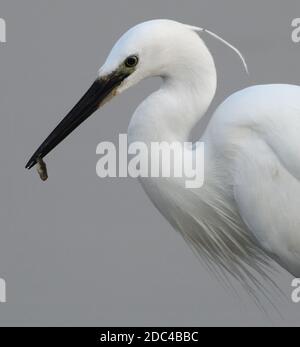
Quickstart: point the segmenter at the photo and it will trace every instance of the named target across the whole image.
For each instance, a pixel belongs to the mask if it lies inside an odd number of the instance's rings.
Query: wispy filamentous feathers
[[[166,182],[164,193],[168,200],[164,205],[163,209],[154,202],[156,206],[167,218],[173,226],[181,235],[197,256],[216,277],[232,289],[234,289],[230,276],[239,282],[252,298],[260,309],[265,310],[261,300],[263,296],[277,311],[271,299],[269,289],[282,294],[280,289],[271,277],[276,271],[273,260],[258,246],[256,241],[252,238],[251,234],[241,219],[238,211],[232,209],[228,202],[228,192],[222,190],[222,188],[206,187],[207,194],[202,191],[202,198],[205,193],[205,199],[199,199],[197,192],[193,190],[189,190],[189,200],[186,193],[181,195],[179,190],[176,192],[168,188],[168,182]],[[201,209],[201,213],[205,218],[199,218],[199,209]]]
[[[202,32],[206,33],[223,43],[235,52],[240,58],[242,62],[244,67],[247,74],[249,74],[249,72],[247,64],[245,59],[241,52],[234,46],[230,43],[218,35],[211,31],[207,29],[193,26],[187,25],[185,25],[189,28],[197,32]]]

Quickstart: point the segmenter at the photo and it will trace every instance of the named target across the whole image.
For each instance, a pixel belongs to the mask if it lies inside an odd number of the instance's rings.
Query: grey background
[[[118,133],[125,133],[131,115],[140,101],[158,86],[158,80],[148,81],[118,97],[87,122],[47,158],[50,178],[46,185],[39,180],[35,171],[27,172],[23,167],[31,154],[93,81],[96,73],[116,39],[131,26],[145,20],[157,18],[167,18],[210,28],[238,46],[246,56],[251,74],[249,78],[243,73],[239,60],[229,49],[209,38],[205,41],[215,56],[219,77],[218,93],[211,110],[229,94],[250,84],[283,82],[300,84],[300,46],[291,41],[291,20],[300,16],[299,1],[261,0],[250,1],[178,0],[112,0],[108,1],[84,0],[25,0],[0,0],[0,14],[7,22],[7,43],[0,46],[0,97],[1,113],[0,122],[1,193],[0,276],[7,280],[7,304],[0,304],[0,325],[98,326],[119,325],[182,326],[233,325],[300,325],[300,304],[291,304],[291,277],[283,271],[275,278],[289,299],[278,303],[281,317],[271,309],[267,315],[258,310],[254,303],[240,290],[238,298],[230,293],[206,271],[182,240],[148,201],[137,181],[130,179],[99,179],[95,172],[97,157],[95,153],[96,145],[102,140],[117,141]]]

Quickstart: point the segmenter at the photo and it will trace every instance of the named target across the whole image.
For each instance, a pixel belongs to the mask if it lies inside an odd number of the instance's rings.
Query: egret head
[[[203,41],[199,37],[196,31],[205,31],[203,29],[186,25],[170,20],[154,20],[137,25],[124,34],[113,47],[105,63],[100,69],[96,80],[77,104],[47,138],[32,156],[25,168],[29,169],[45,156],[76,128],[102,105],[113,97],[148,77],[159,76],[166,79],[174,76],[178,79],[186,79],[188,70],[191,74],[192,69],[202,69],[206,73],[209,68],[215,70],[213,60]]]
[[[138,83],[148,77],[156,76],[167,77],[174,75],[178,76],[182,71],[195,65],[195,59],[200,61],[210,55],[204,44],[195,31],[188,26],[171,20],[153,20],[138,25],[132,28],[119,39],[112,49],[106,61],[99,71],[99,78],[105,78],[110,75],[117,74],[124,76],[124,80],[120,83],[116,89],[117,93],[121,92]]]

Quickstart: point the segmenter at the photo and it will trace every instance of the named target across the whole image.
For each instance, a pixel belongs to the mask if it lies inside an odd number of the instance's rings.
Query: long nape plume
[[[231,49],[238,55],[242,62],[244,67],[247,74],[249,74],[249,72],[247,64],[245,59],[241,52],[234,46],[230,43],[218,35],[211,31],[203,28],[187,25],[188,28],[197,32],[203,32],[208,34],[221,42],[227,46]]]

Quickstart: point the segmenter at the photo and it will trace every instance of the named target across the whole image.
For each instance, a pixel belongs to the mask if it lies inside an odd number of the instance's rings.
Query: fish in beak
[[[40,146],[32,156],[26,165],[26,169],[30,169],[38,163],[38,171],[42,179],[47,177],[46,167],[42,159],[61,142],[74,130],[97,110],[103,104],[114,96],[118,87],[130,74],[119,69],[107,76],[98,78],[92,85],[85,94],[75,106],[59,124]]]

